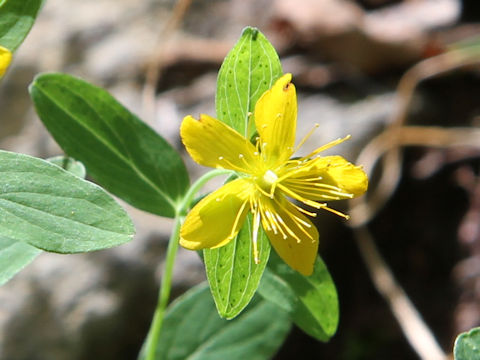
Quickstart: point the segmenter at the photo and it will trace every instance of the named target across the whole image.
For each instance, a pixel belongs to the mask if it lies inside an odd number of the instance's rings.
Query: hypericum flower
[[[7,69],[10,64],[12,57],[12,53],[7,49],[1,46],[0,47],[0,78],[3,76]]]
[[[303,139],[298,146],[294,147],[297,111],[296,89],[291,82],[291,74],[286,74],[277,81],[272,88],[264,93],[256,104],[253,116],[258,134],[255,144],[224,123],[207,115],[201,115],[199,121],[190,116],[185,117],[181,126],[181,137],[188,152],[197,163],[210,167],[234,170],[238,174],[238,178],[227,183],[201,200],[188,214],[181,229],[180,243],[183,247],[194,250],[224,246],[236,236],[249,212],[253,214],[253,248],[255,263],[259,262],[257,246],[258,228],[262,225],[272,245],[281,258],[292,268],[304,275],[311,275],[317,254],[319,237],[317,229],[304,214],[313,217],[317,214],[304,209],[289,201],[293,199],[313,208],[327,210],[345,218],[349,217],[328,207],[326,201],[348,199],[362,194],[367,190],[368,178],[361,168],[353,165],[340,156],[318,157],[319,153],[349,138],[339,139],[318,148],[307,156],[289,159],[311,134]]]

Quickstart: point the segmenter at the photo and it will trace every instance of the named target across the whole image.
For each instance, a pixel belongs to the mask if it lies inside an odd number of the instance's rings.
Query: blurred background
[[[321,124],[305,146],[313,148],[351,133],[352,139],[333,150],[354,162],[359,154],[367,170],[373,172],[371,190],[362,203],[333,205],[353,214],[350,225],[326,211],[319,217],[320,251],[338,288],[341,318],[337,334],[328,344],[318,343],[295,328],[274,359],[419,359],[404,334],[412,316],[388,302],[378,293],[385,290],[381,281],[372,282],[369,272],[386,267],[368,255],[378,251],[445,352],[451,353],[456,334],[480,325],[480,137],[477,130],[480,120],[480,9],[476,0],[56,0],[48,0],[0,87],[0,148],[45,158],[62,153],[36,116],[26,89],[36,73],[48,71],[68,72],[106,89],[183,153],[193,180],[206,170],[195,165],[184,153],[177,130],[184,115],[215,114],[214,98],[217,73],[223,59],[247,25],[259,27],[279,52],[285,72],[292,72],[299,97],[298,138],[302,137],[317,123]],[[171,221],[141,212],[123,204],[134,219],[138,232],[131,244],[91,254],[69,255],[43,254],[0,289],[0,360],[135,359],[152,318]],[[206,278],[198,254],[181,249],[176,266],[174,296]],[[386,297],[393,302],[398,294],[387,291]]]

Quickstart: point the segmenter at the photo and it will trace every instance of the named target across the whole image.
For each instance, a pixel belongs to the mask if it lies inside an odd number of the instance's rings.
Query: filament
[[[313,128],[307,133],[295,148],[296,149],[292,152],[295,153],[300,149],[300,148],[308,139],[314,132],[319,126],[319,124],[317,123],[315,123]]]

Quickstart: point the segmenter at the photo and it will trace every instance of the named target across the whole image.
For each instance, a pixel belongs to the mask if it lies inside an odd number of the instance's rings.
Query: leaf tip
[[[256,40],[260,32],[257,27],[246,26],[242,32],[242,36],[251,36],[252,40]]]
[[[40,73],[35,75],[32,81],[29,85],[28,88],[28,92],[32,95],[36,89],[36,88],[38,85],[39,81],[43,76],[45,74],[41,73]]]

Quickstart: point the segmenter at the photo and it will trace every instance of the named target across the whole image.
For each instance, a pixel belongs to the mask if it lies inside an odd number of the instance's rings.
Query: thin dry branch
[[[156,84],[157,84],[162,70],[164,66],[164,53],[168,42],[174,33],[180,26],[184,17],[192,2],[192,0],[178,0],[175,5],[169,18],[164,28],[160,31],[158,40],[152,59],[148,64],[145,76],[146,76],[142,97],[143,99],[143,110],[145,119],[153,119],[155,111],[155,98]]]
[[[390,269],[379,252],[369,231],[366,226],[360,226],[355,232],[357,243],[362,254],[373,282],[379,292],[385,299],[412,347],[413,347],[422,360],[445,360],[447,357],[436,341],[430,329],[426,325],[421,316],[403,289],[396,280]]]
[[[480,147],[480,129],[470,128],[446,128],[430,126],[404,126],[402,127],[395,127],[383,132],[368,144],[357,159],[357,163],[361,164],[368,175],[371,176],[375,167],[385,154],[386,157],[390,151],[399,149],[408,146],[417,146],[443,148],[458,147]],[[353,200],[351,202],[349,213],[351,217],[349,224],[352,228],[367,224],[378,212],[394,191],[394,185],[398,182],[397,178],[399,175],[400,164],[384,164],[384,170],[382,174],[383,181],[380,181],[373,194],[369,194],[368,201],[365,197]]]
[[[412,347],[423,360],[442,360],[448,358],[435,339],[433,334],[403,289],[396,280],[391,270],[381,255],[366,225],[378,212],[392,195],[401,178],[402,146],[413,146],[449,147],[456,146],[480,146],[480,129],[464,128],[448,128],[404,126],[415,88],[423,80],[463,68],[480,64],[479,54],[470,53],[459,50],[455,50],[423,61],[412,68],[402,77],[397,90],[397,108],[389,127],[367,145],[357,159],[357,163],[363,164],[368,175],[371,175],[376,165],[382,160],[382,173],[375,189],[370,189],[368,195],[351,201],[349,212],[351,216],[350,226],[354,229],[358,247],[376,288],[388,303],[404,334]]]

